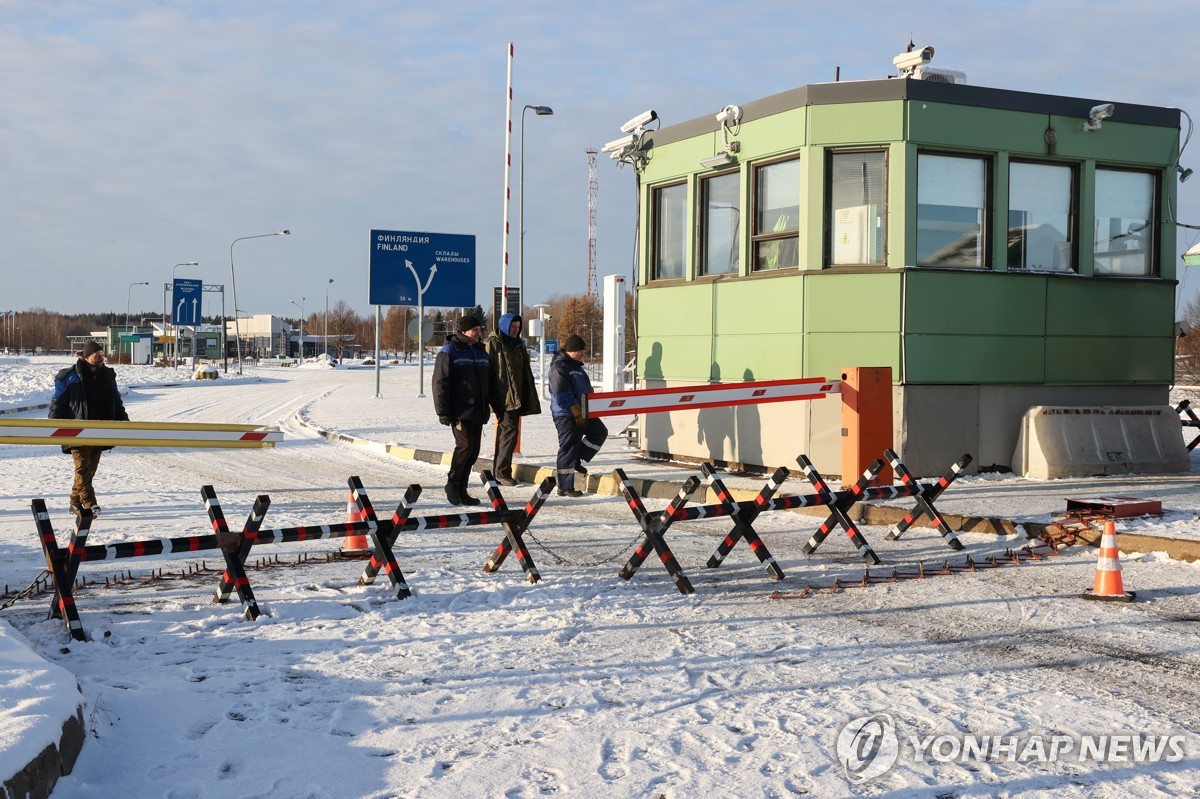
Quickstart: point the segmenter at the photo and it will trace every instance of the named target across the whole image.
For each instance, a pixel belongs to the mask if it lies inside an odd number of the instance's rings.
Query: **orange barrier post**
[[[370,555],[373,549],[367,535],[350,535],[345,537],[341,555],[348,557],[364,557]],[[354,498],[354,493],[350,492],[348,496],[346,521],[352,523],[366,520],[366,516],[359,508]]]
[[[841,406],[842,465],[841,478],[843,486],[851,485],[884,451],[893,450],[892,377],[891,367],[849,367],[842,369]],[[893,475],[890,465],[886,465],[870,485],[892,485]]]
[[[1135,593],[1124,591],[1122,575],[1116,539],[1115,524],[1111,521],[1107,521],[1102,538],[1093,588],[1090,592],[1081,593],[1082,598],[1093,600],[1106,601],[1129,602],[1135,597]]]

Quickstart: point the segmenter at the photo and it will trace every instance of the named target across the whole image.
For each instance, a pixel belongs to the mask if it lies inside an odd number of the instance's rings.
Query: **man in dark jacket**
[[[85,345],[74,366],[62,370],[56,375],[54,395],[50,404],[49,418],[54,419],[129,421],[116,382],[115,372],[104,364],[105,351],[101,345],[93,341]],[[102,452],[112,447],[78,446],[62,450],[72,453],[75,471],[70,500],[71,511],[77,514],[86,512],[94,516],[100,513],[93,486],[93,480]]]
[[[455,445],[445,489],[448,501],[453,505],[479,505],[479,500],[469,495],[466,488],[471,469],[478,457],[483,427],[490,417],[489,407],[499,416],[503,414],[502,396],[489,365],[488,355],[481,343],[483,333],[482,322],[472,314],[459,319],[458,333],[447,334],[446,343],[436,356],[433,379],[434,406],[440,423],[452,427]]]
[[[555,356],[551,364],[549,377],[552,400],[552,416],[558,433],[559,443],[557,466],[558,496],[581,497],[584,493],[575,489],[575,473],[586,474],[586,469],[582,464],[589,462],[598,452],[607,436],[607,427],[597,418],[585,419],[582,410],[582,395],[592,393],[592,386],[582,364],[587,354],[583,338],[573,334],[566,339],[561,350]]]
[[[493,469],[499,483],[508,486],[519,485],[512,472],[512,460],[519,434],[520,416],[540,414],[541,410],[538,388],[532,374],[528,352],[521,337],[522,317],[514,312],[501,316],[499,326],[486,340],[485,345],[491,368],[501,392],[503,413],[497,415],[498,421],[493,460]]]

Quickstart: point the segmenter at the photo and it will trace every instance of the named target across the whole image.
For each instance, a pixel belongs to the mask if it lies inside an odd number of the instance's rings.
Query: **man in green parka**
[[[521,337],[523,321],[521,315],[510,313],[502,316],[498,327],[485,342],[491,368],[501,391],[504,412],[498,419],[493,462],[493,469],[498,482],[507,486],[519,485],[512,472],[512,458],[518,442],[520,417],[541,413],[538,385],[533,377],[528,352]]]

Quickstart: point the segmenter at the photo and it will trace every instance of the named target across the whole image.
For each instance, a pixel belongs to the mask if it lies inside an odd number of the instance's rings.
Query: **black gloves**
[[[444,415],[440,415],[438,418],[439,423],[444,426],[450,426],[451,422],[450,418]]]

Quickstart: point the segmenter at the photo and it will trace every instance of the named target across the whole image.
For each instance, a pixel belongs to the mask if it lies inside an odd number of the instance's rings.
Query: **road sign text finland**
[[[372,230],[369,283],[369,304],[386,305],[441,307],[471,307],[475,305],[475,239],[472,235],[376,230]]]
[[[188,326],[201,324],[203,281],[199,280],[175,278],[173,283],[172,306],[173,319],[175,324]]]

